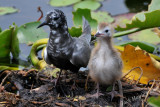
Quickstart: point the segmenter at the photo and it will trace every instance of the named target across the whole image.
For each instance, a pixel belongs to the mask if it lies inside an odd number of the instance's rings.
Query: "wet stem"
[[[125,31],[119,32],[114,34],[114,38],[123,36],[133,33],[143,30],[145,30],[140,28],[136,28],[134,29],[133,29]]]
[[[37,9],[38,12],[41,12],[41,16],[39,17],[37,21],[40,21],[43,17],[43,10],[42,12],[40,5]]]

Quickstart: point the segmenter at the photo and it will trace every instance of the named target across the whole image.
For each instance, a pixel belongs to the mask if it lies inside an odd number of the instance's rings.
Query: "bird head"
[[[107,38],[111,38],[112,37],[112,33],[111,29],[109,25],[105,23],[100,23],[98,27],[97,28],[97,34],[96,32],[95,37]]]
[[[67,23],[66,20],[66,18],[64,14],[61,10],[55,9],[52,11],[48,12],[46,16],[45,21],[40,24],[37,28],[39,28],[45,25],[48,25],[51,29],[55,29],[59,28],[63,26]]]

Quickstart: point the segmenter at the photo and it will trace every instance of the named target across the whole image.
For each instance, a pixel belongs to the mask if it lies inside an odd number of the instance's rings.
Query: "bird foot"
[[[55,83],[54,81],[55,87],[56,87],[58,83],[58,79],[55,79]]]
[[[116,91],[112,90],[111,92],[107,93],[107,94],[111,95],[111,101],[112,101],[114,97],[124,97],[122,96]]]
[[[54,83],[54,84],[56,88],[57,82],[58,82],[56,78],[54,79],[52,79],[51,82]]]
[[[61,69],[58,77],[55,81],[55,87],[57,87],[57,82],[58,84],[59,80],[62,70]]]

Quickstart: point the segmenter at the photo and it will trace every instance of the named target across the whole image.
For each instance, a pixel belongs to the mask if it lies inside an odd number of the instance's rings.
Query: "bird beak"
[[[45,25],[47,25],[47,21],[45,21],[41,23],[37,28],[39,28]]]
[[[93,36],[96,37],[101,37],[99,36],[104,35],[98,32]]]

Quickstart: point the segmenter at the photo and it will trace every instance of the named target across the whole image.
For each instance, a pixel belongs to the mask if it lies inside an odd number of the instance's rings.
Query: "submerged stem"
[[[115,37],[118,37],[125,36],[125,35],[137,32],[143,29],[137,28],[136,28],[134,29],[129,30],[116,33],[113,35],[115,39]]]
[[[41,12],[41,15],[37,21],[40,21],[43,17],[43,10],[42,12],[40,5],[37,9],[38,12]]]

